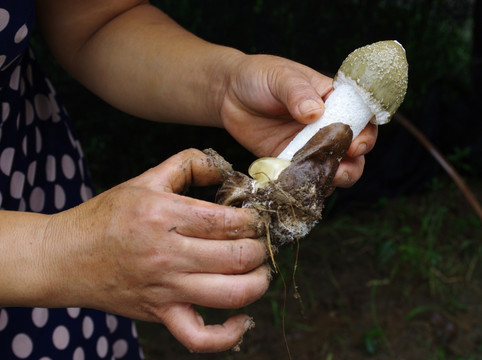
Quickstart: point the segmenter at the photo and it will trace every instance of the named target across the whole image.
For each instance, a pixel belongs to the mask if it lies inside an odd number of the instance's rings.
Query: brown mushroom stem
[[[352,132],[349,126],[341,123],[335,123],[319,130],[293,157],[291,164],[281,172],[277,179],[268,182],[264,186],[257,188],[253,179],[239,172],[232,173],[217,192],[216,202],[225,205],[255,209],[264,214],[268,220],[271,244],[275,246],[280,246],[306,236],[322,217],[322,211],[325,198],[330,195],[333,190],[332,182],[339,165],[339,159],[345,155],[351,143],[352,137]]]

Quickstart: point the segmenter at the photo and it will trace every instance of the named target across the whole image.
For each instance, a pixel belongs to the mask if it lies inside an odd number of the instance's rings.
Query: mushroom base
[[[233,171],[229,173],[216,195],[216,202],[223,205],[255,209],[268,219],[270,241],[273,246],[280,246],[300,239],[307,235],[322,217],[322,211],[325,198],[329,196],[334,189],[332,182],[342,157],[346,154],[352,139],[352,132],[349,126],[341,123],[335,123],[321,129],[293,156],[292,163],[280,173],[279,177],[256,189],[254,180],[239,172]],[[211,149],[207,154],[221,157]]]

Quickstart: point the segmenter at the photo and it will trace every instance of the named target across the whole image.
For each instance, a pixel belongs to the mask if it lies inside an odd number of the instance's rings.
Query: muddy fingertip
[[[255,323],[252,317],[250,317],[246,319],[243,326],[245,331],[236,344],[231,350],[234,352],[239,352],[241,349],[241,347],[240,347],[243,342],[244,338],[244,334],[248,331],[254,328],[255,328]]]

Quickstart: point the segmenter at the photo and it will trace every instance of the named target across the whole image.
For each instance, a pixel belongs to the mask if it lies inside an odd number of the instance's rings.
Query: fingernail
[[[313,100],[306,100],[299,105],[299,110],[301,114],[307,114],[316,110],[318,110],[322,108],[322,106],[317,102]]]
[[[367,144],[365,143],[361,143],[357,148],[355,154],[355,156],[359,156],[365,154],[367,149]]]

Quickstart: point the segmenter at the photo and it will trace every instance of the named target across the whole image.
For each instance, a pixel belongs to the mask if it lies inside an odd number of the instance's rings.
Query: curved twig
[[[472,207],[480,219],[482,220],[482,208],[477,198],[476,197],[456,170],[444,157],[440,152],[430,141],[426,136],[411,123],[409,119],[399,113],[395,113],[394,118],[408,131],[422,144],[442,167],[457,185],[468,202]]]

